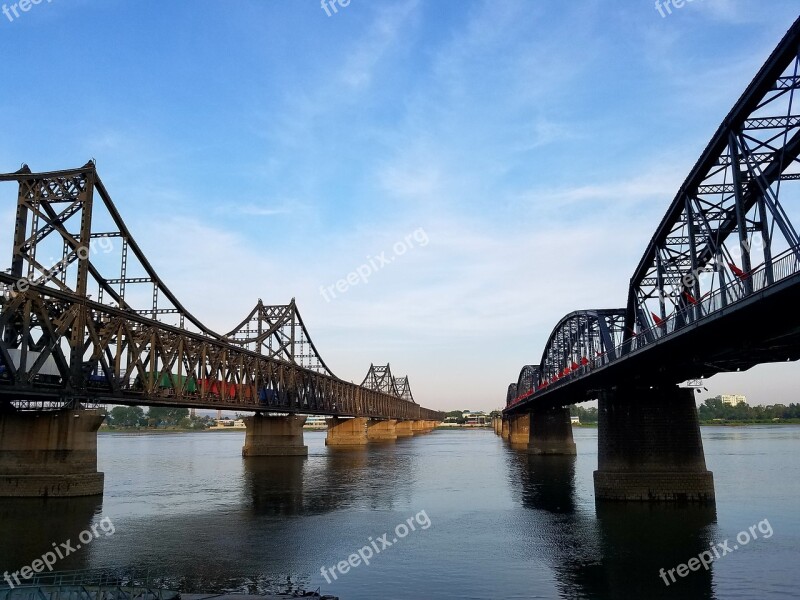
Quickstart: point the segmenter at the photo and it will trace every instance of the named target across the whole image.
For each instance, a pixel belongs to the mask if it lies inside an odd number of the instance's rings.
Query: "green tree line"
[[[767,406],[751,406],[745,403],[734,405],[726,404],[717,398],[708,398],[698,408],[700,422],[727,421],[756,422],[769,422],[779,420],[800,420],[800,404],[792,403],[788,405],[778,404]]]
[[[578,416],[581,423],[597,423],[598,419],[598,411],[596,407],[583,408],[582,406],[576,404],[570,405],[570,416]]]
[[[207,417],[190,418],[188,408],[150,407],[146,414],[140,406],[115,406],[106,416],[106,424],[112,428],[169,428],[192,429],[206,429],[214,420]]]

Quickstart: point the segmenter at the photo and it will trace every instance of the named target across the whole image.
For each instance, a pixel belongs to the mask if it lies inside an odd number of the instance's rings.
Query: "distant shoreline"
[[[97,431],[101,434],[115,434],[138,435],[186,433],[237,432],[243,432],[247,429],[241,428],[220,428],[198,429],[166,429],[144,428],[117,428],[113,429],[107,428],[102,428]]]

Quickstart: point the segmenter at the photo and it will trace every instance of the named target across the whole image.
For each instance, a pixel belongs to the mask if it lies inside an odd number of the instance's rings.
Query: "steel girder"
[[[510,383],[507,389],[507,393],[506,404],[507,406],[511,404],[516,400],[517,396],[517,383]]]
[[[412,392],[411,393],[410,383],[408,377],[404,376],[405,377],[397,377],[395,380],[396,387],[399,393],[400,397],[408,401],[415,403]]]
[[[616,349],[623,341],[625,309],[619,308],[575,311],[567,315],[556,325],[545,346],[539,368],[536,389],[552,385],[568,376],[574,376],[586,373],[595,366],[601,365],[616,358]]]
[[[539,382],[539,373],[540,369],[539,365],[526,365],[521,369],[516,386],[516,392],[519,397],[534,391]]]
[[[546,346],[540,366],[540,385],[534,391],[570,381],[633,352],[674,332],[726,315],[725,309],[737,301],[739,308],[763,296],[764,290],[786,288],[800,272],[800,240],[783,206],[800,203],[800,100],[793,97],[800,88],[800,18],[791,27],[714,134],[707,147],[680,188],[650,242],[631,279],[626,309],[607,311],[593,320],[585,313],[571,313],[556,326]],[[776,332],[771,343],[780,352],[760,355],[759,361],[792,355],[781,342],[797,325],[785,315],[787,332]],[[697,358],[704,372],[718,372],[730,363],[730,356]],[[518,401],[523,397],[514,389],[513,397]],[[511,402],[512,390],[510,385],[506,399]]]
[[[0,313],[0,397],[8,402],[63,399],[124,404],[170,405],[293,413],[311,413],[369,417],[441,420],[441,414],[379,391],[372,390],[219,340],[154,321],[127,311],[77,297],[71,293],[40,286],[31,286],[23,292],[12,292],[3,298]],[[78,350],[79,368],[76,373],[71,367],[72,339],[79,328],[84,330]],[[7,285],[14,281],[10,276],[0,273],[0,282]]]
[[[304,324],[293,298],[288,305],[265,306],[260,298],[257,305],[241,323],[225,336],[229,340],[257,353],[287,361],[319,373],[333,375],[319,354]]]
[[[293,300],[288,306],[264,306],[262,302],[228,337],[216,334],[186,310],[157,274],[129,232],[91,162],[79,169],[33,174],[26,165],[16,173],[0,175],[0,181],[16,181],[19,185],[11,274],[0,274],[0,396],[6,402],[31,404],[89,402],[190,406],[394,418],[442,420],[442,413],[425,409],[397,394],[364,388],[335,378],[317,352]],[[93,223],[103,223],[102,231],[93,230]]]
[[[391,372],[390,366],[388,363],[384,366],[371,364],[367,374],[361,384],[365,388],[383,392],[395,396],[400,396],[396,381]]]
[[[679,190],[644,254],[631,280],[625,319],[627,344],[624,351],[635,349],[721,309],[794,273],[800,256],[800,239],[783,207],[788,201],[797,202],[800,185],[800,102],[794,97],[800,86],[800,18],[788,32],[719,127],[710,142]]]

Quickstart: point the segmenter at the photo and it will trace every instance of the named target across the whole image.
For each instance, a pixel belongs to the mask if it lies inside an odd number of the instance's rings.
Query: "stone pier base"
[[[370,441],[394,441],[398,437],[396,429],[398,421],[393,419],[381,420],[370,419],[367,423],[367,439]]]
[[[339,447],[360,447],[366,445],[368,441],[367,432],[367,417],[344,418],[334,417],[327,420],[328,428],[325,444],[328,446]]]
[[[308,448],[303,443],[303,426],[307,417],[289,416],[267,416],[257,412],[255,415],[244,419],[246,427],[246,435],[242,453],[243,457],[264,456],[307,456]]]
[[[602,391],[599,402],[599,433],[598,470],[594,472],[595,495],[598,500],[609,500],[685,502],[713,502],[715,497],[712,473],[706,467],[693,390],[668,386],[661,388],[618,388]]]
[[[415,420],[411,422],[412,424],[412,434],[416,435],[428,432],[429,430],[426,425],[426,421],[420,420]]]
[[[530,438],[528,450],[531,454],[542,455],[576,455],[576,447],[573,437],[569,408],[559,407],[536,409],[531,415]]]
[[[67,497],[101,495],[103,491],[104,474],[97,471],[97,431],[104,418],[99,411],[78,409],[41,412],[0,412],[0,497]]]
[[[413,421],[398,421],[395,428],[397,437],[409,437],[413,435]]]
[[[509,440],[512,446],[518,448],[528,448],[530,436],[530,430],[531,414],[517,414],[509,416]]]
[[[508,417],[503,417],[500,429],[500,434],[503,439],[509,440],[510,436],[510,423]]]

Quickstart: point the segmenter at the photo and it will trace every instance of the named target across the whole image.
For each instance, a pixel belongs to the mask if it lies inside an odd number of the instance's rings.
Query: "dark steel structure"
[[[287,305],[265,306],[261,301],[235,329],[223,336],[208,328],[179,302],[153,268],[127,228],[96,171],[92,161],[77,169],[33,174],[26,165],[15,173],[0,175],[0,180],[19,183],[11,269],[0,275],[0,402],[26,409],[96,403],[173,406],[382,418],[442,420],[443,414],[415,404],[406,378],[398,388],[386,365],[390,385],[360,386],[338,379],[320,357],[293,300]]]
[[[787,33],[719,127],[671,203],[634,272],[624,309],[576,311],[561,319],[550,336],[538,367],[524,366],[514,392],[509,386],[506,413],[525,412],[537,404],[564,405],[597,397],[597,391],[622,381],[672,384],[721,372],[747,369],[759,363],[800,359],[800,239],[783,206],[789,200],[797,202],[800,176],[800,102],[794,96],[800,88],[800,18]],[[537,375],[532,387],[527,383],[534,371]]]

